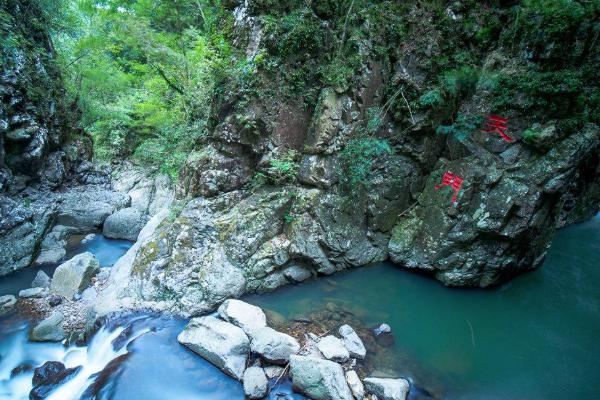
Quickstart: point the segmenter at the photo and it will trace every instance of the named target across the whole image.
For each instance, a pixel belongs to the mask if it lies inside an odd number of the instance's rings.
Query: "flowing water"
[[[492,290],[461,290],[445,288],[429,278],[407,272],[388,264],[363,268],[280,290],[269,295],[251,296],[247,300],[289,319],[306,316],[325,308],[345,309],[368,327],[384,322],[392,326],[395,341],[384,351],[368,352],[369,363],[378,367],[380,373],[406,377],[444,399],[596,399],[600,390],[600,232],[600,217],[559,231],[542,269],[517,278],[502,287]],[[139,314],[114,318],[105,324],[86,347],[65,347],[61,344],[27,342],[28,323],[15,317],[0,320],[0,399],[28,399],[33,371],[29,369],[10,377],[15,367],[38,366],[49,360],[62,361],[68,367],[83,366],[74,377],[51,394],[51,399],[146,400],[178,399],[243,400],[242,386],[176,342],[176,337],[186,325],[186,320]],[[270,399],[302,399],[290,391],[289,382],[285,382],[271,393]],[[93,249],[83,244],[73,252],[92,251],[98,255],[106,248],[102,245]],[[124,248],[110,249],[111,244],[100,236],[96,240],[108,245],[107,254],[113,256]]]
[[[27,400],[32,387],[33,368],[40,366],[47,361],[61,361],[67,368],[82,367],[71,379],[51,392],[47,400],[130,400],[134,399],[155,400],[175,399],[180,400],[217,400],[244,399],[243,388],[237,381],[224,375],[215,367],[179,344],[176,338],[187,324],[186,320],[153,315],[134,314],[112,318],[95,334],[88,346],[65,346],[60,343],[33,343],[28,341],[29,322],[17,315],[0,319],[0,400]],[[102,267],[109,267],[132,246],[131,242],[108,239],[97,233],[93,238],[82,241],[83,237],[71,238],[66,258],[88,251],[96,255]],[[15,293],[29,286],[39,268],[28,268],[0,280],[0,294]],[[283,380],[270,395],[271,400],[301,400],[302,396],[292,394],[289,382]],[[50,276],[57,265],[42,266]]]

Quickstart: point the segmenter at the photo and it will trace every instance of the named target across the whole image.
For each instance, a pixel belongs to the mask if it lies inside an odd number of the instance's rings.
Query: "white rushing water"
[[[151,330],[146,328],[134,333],[126,335],[126,339],[118,341],[119,348],[115,349],[113,343],[129,327],[123,326],[112,329],[106,326],[102,327],[94,336],[89,345],[84,347],[72,346],[66,348],[60,343],[32,343],[28,341],[28,325],[24,323],[7,332],[3,332],[6,336],[2,338],[2,358],[0,358],[0,399],[21,400],[28,400],[32,385],[33,369],[15,376],[11,379],[11,372],[15,368],[27,365],[35,367],[39,367],[47,361],[61,361],[67,368],[82,367],[76,374],[64,384],[56,388],[49,396],[48,400],[77,400],[93,382],[96,374],[100,372],[113,360],[127,353],[127,348],[130,343]]]

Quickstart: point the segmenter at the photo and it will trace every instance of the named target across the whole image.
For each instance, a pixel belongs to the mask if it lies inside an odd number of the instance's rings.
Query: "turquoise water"
[[[248,301],[288,318],[305,317],[324,309],[347,310],[366,327],[385,322],[391,325],[395,340],[388,348],[375,347],[373,338],[364,338],[369,350],[367,362],[381,373],[409,378],[418,386],[432,392],[435,398],[454,399],[598,399],[600,394],[600,217],[560,231],[542,268],[517,278],[502,287],[489,291],[448,289],[427,277],[411,273],[389,264],[363,268],[283,289],[271,294],[248,297]],[[72,364],[101,365],[101,371],[91,376],[85,394],[68,398],[125,400],[136,399],[154,400],[171,399],[226,400],[244,399],[241,385],[204,360],[177,343],[176,337],[186,324],[185,320],[153,316],[133,315],[111,321],[100,330],[89,348],[64,347],[60,344],[27,342],[28,323],[17,316],[0,319],[0,399],[28,399],[32,372],[11,378],[10,371],[20,365],[40,365],[45,361],[71,359]],[[110,265],[127,248],[98,236],[95,241],[74,248],[72,252],[91,251],[101,258],[101,263]],[[112,356],[100,363],[90,356],[103,357],[102,340],[110,342],[115,329],[125,329],[129,342],[119,344],[128,351],[104,365]],[[271,393],[270,399],[302,399],[297,395],[291,395],[290,382],[286,382]],[[411,399],[423,398],[411,389]],[[119,345],[112,341],[115,355]]]
[[[569,227],[558,232],[544,265],[536,271],[519,277],[499,288],[492,290],[461,290],[445,288],[429,278],[407,272],[390,264],[358,269],[322,280],[283,289],[269,295],[249,297],[250,302],[290,318],[308,315],[313,310],[321,310],[330,302],[351,312],[369,326],[385,322],[393,328],[395,342],[385,354],[378,353],[380,364],[400,375],[407,377],[445,399],[600,399],[600,217]],[[370,363],[379,364],[376,358]]]
[[[67,254],[62,261],[66,261],[76,255],[87,251],[92,252],[98,259],[101,267],[110,267],[134,244],[130,241],[122,240],[109,239],[100,234],[95,234],[93,238],[84,242],[80,241],[85,237],[83,235],[73,238],[67,249]],[[37,266],[27,267],[9,275],[0,278],[0,296],[8,294],[17,295],[19,291],[30,287],[32,282],[39,271],[42,270],[52,277],[54,271],[60,263]]]

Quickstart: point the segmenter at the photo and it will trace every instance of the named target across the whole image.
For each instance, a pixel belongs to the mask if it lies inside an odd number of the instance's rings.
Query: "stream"
[[[454,399],[593,399],[600,393],[600,343],[600,219],[599,215],[592,220],[558,231],[543,267],[492,290],[448,289],[429,278],[403,270],[388,263],[358,269],[282,289],[270,294],[247,296],[245,300],[286,321],[308,317],[324,308],[351,314],[369,328],[384,322],[391,326],[394,340],[385,351],[368,351],[368,361],[383,375],[403,376],[433,393],[435,398]],[[153,315],[134,314],[111,319],[98,331],[86,348],[52,343],[32,343],[27,340],[28,322],[16,316],[0,319],[0,399],[28,399],[34,367],[50,360],[62,361],[67,367],[83,366],[74,377],[51,393],[49,399],[107,399],[120,400],[199,399],[220,400],[243,399],[242,386],[176,342],[176,337],[186,324],[185,320]],[[83,251],[94,252],[103,266],[112,265],[131,244],[106,239],[97,234],[92,241],[70,247],[68,257]],[[0,280],[0,294],[15,293],[29,285],[38,270],[31,268]],[[291,394],[290,382],[284,382],[270,395],[270,399],[302,399]],[[10,373],[20,366],[22,373]],[[49,273],[56,266],[47,266]]]

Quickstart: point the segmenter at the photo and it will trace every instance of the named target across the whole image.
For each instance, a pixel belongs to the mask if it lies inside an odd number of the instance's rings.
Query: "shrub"
[[[428,91],[422,95],[419,99],[419,104],[423,107],[429,107],[434,108],[443,104],[444,101],[442,93],[439,89],[436,88]]]
[[[350,185],[351,189],[361,186],[365,186],[368,176],[372,169],[372,165],[375,159],[385,154],[392,154],[392,149],[387,140],[374,138],[357,138],[349,141],[341,154],[342,167],[343,169],[342,181]]]
[[[472,132],[480,128],[484,120],[481,116],[469,115],[458,113],[456,118],[452,124],[446,125],[439,125],[436,130],[437,134],[447,135],[451,135],[455,136],[457,140],[462,141],[466,139]]]
[[[297,161],[298,157],[298,153],[293,150],[289,150],[279,158],[270,161],[270,168],[268,168],[268,176],[275,184],[289,183],[293,183],[297,178],[299,170],[299,165]]]

